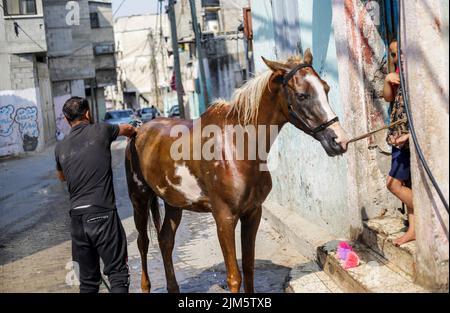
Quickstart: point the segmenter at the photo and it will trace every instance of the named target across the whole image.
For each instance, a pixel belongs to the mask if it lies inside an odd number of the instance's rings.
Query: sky
[[[142,14],[155,13],[157,12],[158,0],[112,0],[113,6],[113,12],[117,12],[114,17],[127,16],[137,14]],[[122,2],[123,3],[119,10],[118,9]]]

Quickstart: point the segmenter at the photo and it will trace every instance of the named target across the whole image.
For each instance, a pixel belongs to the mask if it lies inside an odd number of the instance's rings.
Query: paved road
[[[77,292],[77,288],[69,286],[66,282],[72,280],[70,265],[71,259],[68,208],[68,197],[65,186],[54,179],[53,147],[40,154],[32,157],[0,161],[0,292]],[[225,292],[226,286],[225,267],[216,234],[214,222],[211,216],[185,212],[177,237],[174,259],[177,276],[182,292]],[[256,280],[255,284],[257,292],[282,292],[291,267],[309,262],[298,253],[263,220],[257,243]],[[131,292],[140,292],[140,257],[137,248],[137,238],[132,215],[132,209],[127,193],[123,161],[125,141],[113,144],[113,158],[114,180],[119,211],[128,237],[129,247],[129,260],[131,272]],[[156,235],[152,234],[152,240],[148,260],[153,292],[160,293],[166,292],[163,263],[157,244]]]

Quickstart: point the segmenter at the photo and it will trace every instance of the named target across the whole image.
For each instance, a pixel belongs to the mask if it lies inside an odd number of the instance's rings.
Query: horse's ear
[[[311,50],[308,48],[305,52],[303,59],[303,62],[307,64],[312,65],[313,63],[313,56]]]
[[[276,72],[280,71],[285,73],[290,71],[290,68],[286,65],[285,64],[274,61],[272,61],[268,60],[263,57],[262,58],[267,67],[274,72]]]

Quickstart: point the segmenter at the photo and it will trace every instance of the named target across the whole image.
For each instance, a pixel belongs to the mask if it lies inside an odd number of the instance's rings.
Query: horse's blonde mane
[[[223,106],[226,105],[230,105],[230,109],[228,115],[236,114],[240,123],[244,125],[248,125],[252,123],[256,123],[257,117],[259,112],[259,108],[264,92],[268,86],[273,71],[267,70],[247,82],[240,88],[235,91],[229,104],[224,99],[219,99],[215,101],[215,105]]]
[[[228,115],[236,114],[240,123],[246,125],[257,123],[257,119],[259,112],[259,108],[265,91],[269,86],[270,79],[273,73],[271,70],[266,70],[249,81],[234,92],[231,102],[229,104],[231,108]],[[295,56],[290,58],[283,64],[293,66],[302,62],[302,56]],[[215,105],[227,105],[228,103],[222,99],[215,100]]]

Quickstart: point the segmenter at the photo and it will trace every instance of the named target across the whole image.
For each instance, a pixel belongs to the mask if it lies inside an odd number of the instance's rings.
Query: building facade
[[[41,0],[29,1],[8,0],[0,2],[2,8],[0,12],[0,66],[1,70],[0,77],[0,156],[14,155],[28,152],[41,151],[45,145],[54,141],[55,124],[47,60],[47,47],[45,35],[44,11]]]
[[[243,17],[244,8],[248,8],[250,4],[248,0],[224,1],[215,0],[211,1],[196,0],[196,11],[202,34],[203,63],[205,68],[209,102],[219,98],[230,99],[235,89],[241,86],[250,76],[246,50],[246,42],[243,29],[244,15]],[[198,72],[200,62],[195,41],[195,37],[191,20],[191,8],[188,0],[181,0],[175,6],[178,37],[180,44],[181,59],[184,64],[182,71],[189,75],[182,80],[187,82],[187,97],[190,109],[198,106],[200,114],[210,105],[205,100],[201,86],[201,78]],[[176,98],[173,98],[172,106],[176,104]],[[194,68],[194,75],[190,74]],[[195,114],[190,117],[199,116]]]
[[[168,31],[168,23],[166,15],[147,14],[116,18],[114,28],[117,51],[117,59],[118,85],[114,97],[116,101],[115,105],[119,107],[137,109],[148,107],[153,105],[163,111],[164,98],[169,91],[170,81],[168,47],[170,45]]]
[[[50,74],[52,85],[54,107],[56,120],[57,138],[62,139],[69,131],[69,126],[65,121],[62,112],[62,107],[66,100],[73,96],[85,97],[89,100],[94,121],[102,121],[106,112],[105,87],[116,84],[115,57],[115,51],[111,1],[92,1],[82,0],[77,2],[61,0],[45,0],[44,5],[44,18],[45,22]]]
[[[382,93],[384,80],[391,67],[388,47],[391,40],[396,38],[399,15],[397,1],[325,0],[321,1],[303,0],[269,1],[252,1],[255,66],[258,71],[267,70],[260,57],[281,61],[310,47],[313,52],[315,69],[331,87],[330,102],[350,137],[354,137],[389,123],[389,103],[383,102]],[[364,237],[366,227],[376,220],[401,219],[397,209],[402,206],[386,189],[386,180],[390,167],[390,150],[385,141],[386,133],[382,132],[366,140],[352,145],[345,156],[337,159],[328,158],[320,145],[293,127],[288,125],[277,140],[281,157],[278,168],[274,172],[274,189],[265,207],[278,206],[324,234],[329,238],[344,238],[361,241],[385,256],[384,243],[372,242]],[[448,52],[448,12],[443,1],[402,1],[408,3],[402,13],[406,18],[404,35],[408,43],[404,51],[408,64],[412,106],[416,105],[415,118],[425,152],[431,161],[448,198],[448,139],[444,145],[436,143],[448,137],[448,60],[441,57]],[[433,290],[448,290],[448,216],[423,174],[423,169],[413,157],[413,185],[417,218],[418,240],[411,247],[413,252],[409,273],[414,281]],[[315,255],[317,248],[311,234],[302,247],[306,255]],[[418,108],[426,97],[433,105],[427,109],[427,117],[420,113]],[[441,60],[431,67],[423,67],[425,59]],[[431,137],[424,135],[431,127],[440,135]],[[446,160],[443,168],[436,166],[440,154]],[[426,49],[427,43],[438,47],[438,51]],[[423,95],[424,90],[435,90],[434,95]],[[425,53],[426,57],[418,53],[418,46]],[[433,125],[447,125],[438,130]],[[419,25],[416,16],[422,16]],[[433,14],[423,14],[426,9]],[[392,262],[402,261],[398,258]]]
[[[104,91],[107,86],[116,85],[115,52],[111,1],[19,0],[3,0],[0,12],[0,63],[2,70],[0,74],[0,106],[1,110],[0,157],[42,150],[45,146],[63,138],[71,130],[62,113],[62,107],[66,100],[73,96],[86,97],[90,100],[94,121],[102,121],[106,111]]]

